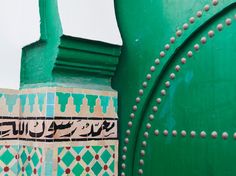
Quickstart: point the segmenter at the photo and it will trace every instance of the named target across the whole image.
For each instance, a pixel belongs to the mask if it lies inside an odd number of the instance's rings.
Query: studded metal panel
[[[195,175],[210,176],[229,176],[236,175],[236,169],[233,165],[236,161],[236,126],[235,119],[236,109],[235,94],[236,76],[235,61],[236,41],[236,1],[230,0],[178,1],[133,2],[125,3],[121,0],[117,4],[118,17],[122,33],[128,47],[124,49],[123,60],[113,84],[118,88],[120,95],[120,115],[122,119],[120,131],[121,135],[120,162],[120,175],[170,176],[174,175],[183,176]],[[128,78],[128,84],[120,86],[121,81],[125,82]],[[123,9],[129,7],[129,12]],[[132,19],[132,23],[126,23]],[[123,15],[128,16],[126,20]],[[133,36],[129,35],[131,31]]]

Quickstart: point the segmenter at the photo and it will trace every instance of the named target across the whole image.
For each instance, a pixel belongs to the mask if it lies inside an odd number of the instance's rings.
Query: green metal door
[[[124,0],[119,0],[116,5],[118,19],[124,43],[121,61],[117,74],[113,82],[114,87],[118,89],[120,94],[119,111],[120,115],[120,175],[170,176],[174,175],[181,176],[232,176],[236,175],[236,66],[236,3],[232,0],[215,0],[211,1],[179,0],[148,1],[128,2],[126,8],[130,5],[131,9],[125,9]]]

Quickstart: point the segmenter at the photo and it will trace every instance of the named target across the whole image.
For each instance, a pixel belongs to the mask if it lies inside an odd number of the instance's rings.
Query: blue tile
[[[47,93],[47,102],[48,106],[50,103],[51,105],[55,103],[54,102],[55,93]]]
[[[47,105],[46,117],[53,117],[54,115],[54,105]]]

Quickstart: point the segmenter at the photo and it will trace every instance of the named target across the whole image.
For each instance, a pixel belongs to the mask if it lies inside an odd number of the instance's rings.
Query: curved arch
[[[165,45],[163,50],[160,52],[160,56],[161,60],[155,60],[155,64],[158,65],[159,69],[157,71],[154,65],[150,67],[150,70],[145,79],[147,79],[143,83],[142,87],[139,91],[139,94],[133,107],[133,109],[130,115],[131,120],[128,122],[128,126],[125,136],[129,136],[125,138],[123,136],[121,143],[122,148],[121,149],[121,159],[120,165],[121,175],[132,175],[132,169],[130,170],[125,169],[133,165],[133,161],[135,156],[133,152],[129,153],[127,158],[126,155],[127,151],[129,151],[135,148],[137,138],[139,129],[142,124],[143,115],[146,109],[142,107],[147,107],[149,101],[152,96],[152,93],[155,89],[155,85],[157,85],[158,81],[166,67],[173,57],[184,44],[192,37],[193,33],[195,33],[204,26],[210,21],[228,9],[233,7],[236,3],[233,1],[225,3],[211,6],[211,8],[216,8],[216,10],[211,13],[207,12],[205,17],[200,17],[203,19],[198,22],[193,22],[195,23],[190,22],[188,29],[184,29],[176,32],[177,37],[175,40],[172,36],[170,39],[171,44],[169,46]],[[161,58],[168,58],[162,62],[163,59]],[[132,141],[128,139],[133,139]],[[190,20],[191,22],[191,17]]]

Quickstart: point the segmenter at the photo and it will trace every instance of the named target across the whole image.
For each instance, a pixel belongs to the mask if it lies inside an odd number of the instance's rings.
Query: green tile
[[[115,169],[114,161],[115,160],[113,160],[109,167],[109,168],[114,174],[114,167]]]
[[[106,163],[107,163],[110,158],[111,158],[111,154],[106,150],[102,153],[101,157],[105,164]]]
[[[62,160],[66,165],[68,168],[70,165],[74,160],[75,159],[73,155],[68,151],[62,158]]]
[[[88,166],[89,164],[92,160],[94,158],[92,154],[91,155],[90,151],[87,151],[82,158],[83,158],[84,161]]]
[[[93,165],[92,170],[97,176],[101,171],[102,169],[102,166],[97,162]]]
[[[28,163],[25,169],[26,175],[32,175],[32,172],[33,170],[30,164],[31,163]]]
[[[84,170],[84,169],[78,162],[73,169],[72,168],[72,172],[75,174],[73,175],[82,175],[82,173]]]
[[[13,158],[14,160],[14,156],[8,151],[10,150],[6,150],[0,157],[0,159],[4,164],[8,165],[12,160]]]
[[[23,151],[20,156],[20,158],[23,164],[25,163],[27,159],[27,155],[26,155],[25,151]]]
[[[32,157],[32,161],[35,167],[36,166],[37,166],[39,162],[39,157],[37,153],[35,152]]]
[[[103,146],[92,146],[93,150],[97,153],[101,150]]]
[[[77,147],[73,147],[73,150],[78,154],[83,150],[84,146],[81,146]]]

